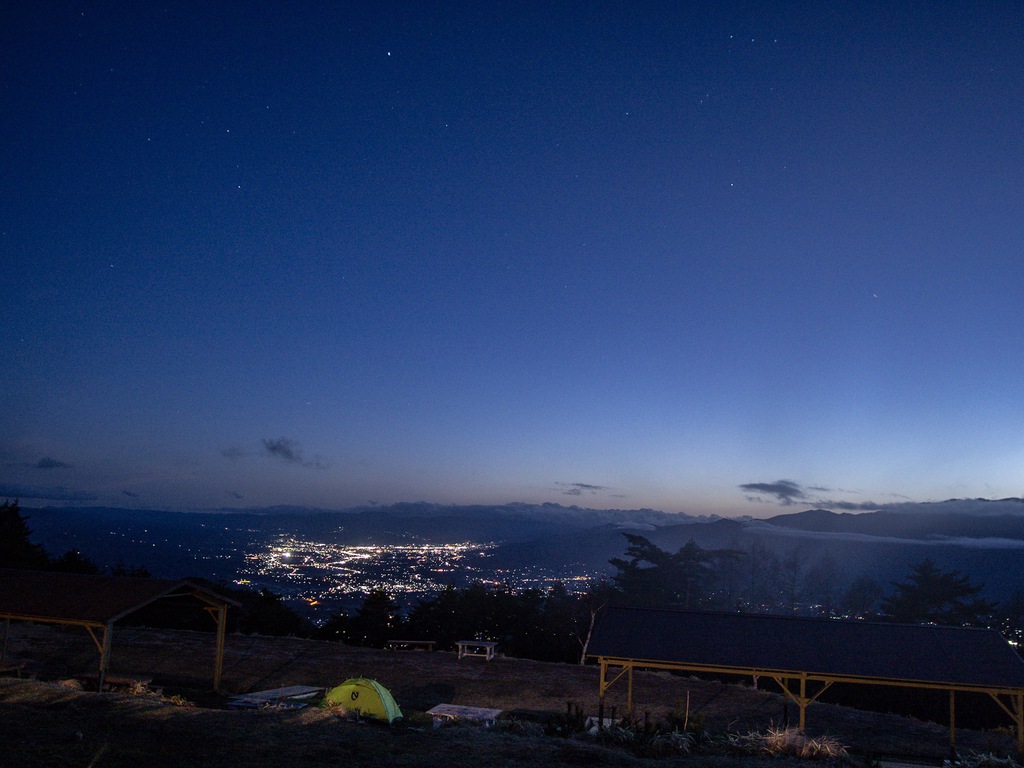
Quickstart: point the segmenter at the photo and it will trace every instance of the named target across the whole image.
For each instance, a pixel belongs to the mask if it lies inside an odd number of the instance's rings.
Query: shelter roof
[[[182,580],[105,576],[8,569],[0,569],[0,617],[5,617],[59,623],[78,623],[104,625],[124,617],[161,598],[178,595],[198,597],[213,604],[225,605],[237,603],[193,582]]]
[[[597,625],[588,648],[588,656],[735,669],[737,671],[788,672],[956,685],[1024,688],[1024,661],[997,631],[984,629],[704,612],[630,608],[609,608]]]

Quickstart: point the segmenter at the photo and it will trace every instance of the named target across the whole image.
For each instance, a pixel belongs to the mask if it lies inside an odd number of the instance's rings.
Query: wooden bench
[[[386,650],[419,650],[432,652],[436,643],[431,640],[389,640],[386,644]]]
[[[497,642],[491,641],[468,640],[456,641],[458,652],[458,660],[467,657],[481,657],[488,661],[494,659]]]

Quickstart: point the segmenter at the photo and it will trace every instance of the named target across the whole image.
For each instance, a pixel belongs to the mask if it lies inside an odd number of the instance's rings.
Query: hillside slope
[[[316,641],[236,635],[228,638],[224,672],[225,693],[239,693],[291,685],[332,686],[351,676],[375,677],[392,691],[408,718],[404,727],[396,729],[350,723],[325,710],[236,712],[223,709],[225,698],[208,692],[213,659],[212,636],[200,633],[119,627],[115,636],[112,672],[151,677],[164,696],[97,695],[55,682],[96,668],[97,651],[85,631],[14,623],[8,643],[8,656],[33,661],[40,681],[0,679],[0,742],[11,746],[1,764],[6,767],[57,765],[135,766],[144,760],[158,765],[323,765],[345,757],[348,765],[369,765],[383,751],[392,765],[489,768],[576,763],[615,765],[641,765],[635,756],[587,742],[537,736],[539,726],[523,727],[518,734],[469,728],[432,728],[422,712],[440,702],[502,709],[524,722],[565,712],[568,701],[579,703],[587,715],[597,714],[597,668],[545,663],[500,657],[491,662],[457,658],[452,653],[388,652]],[[709,733],[763,731],[784,722],[784,701],[779,695],[740,684],[698,680],[662,672],[639,673],[633,682],[636,711],[661,721],[671,709],[689,710],[690,723],[703,721]],[[907,718],[818,703],[808,709],[808,735],[828,735],[859,752],[913,754],[938,759],[945,756],[949,737],[944,727]],[[1006,751],[1013,745],[1006,730],[996,732],[958,731],[961,750]],[[606,706],[624,712],[625,682],[610,689]],[[182,696],[200,706],[185,708],[168,703],[170,695]],[[734,758],[714,757],[719,764],[737,764]]]

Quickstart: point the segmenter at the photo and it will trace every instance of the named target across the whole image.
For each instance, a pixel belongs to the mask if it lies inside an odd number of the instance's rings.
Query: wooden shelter
[[[633,669],[646,668],[771,678],[799,708],[799,727],[804,729],[806,708],[834,683],[896,686],[949,692],[950,746],[955,749],[955,696],[957,692],[986,693],[1015,723],[1018,752],[1024,753],[1024,661],[996,630],[689,611],[609,607],[596,626],[586,654],[600,665],[599,716],[603,720],[605,695],[609,687],[624,676],[627,680],[627,708],[631,715]]]
[[[100,652],[98,683],[101,691],[109,669],[115,623],[161,600],[180,599],[194,600],[216,623],[216,650],[213,683],[215,689],[219,689],[222,672],[228,607],[239,603],[192,582],[148,578],[118,577],[9,569],[0,569],[0,616],[4,621],[3,643],[0,647],[0,662],[5,652],[10,622],[15,620],[85,627]]]

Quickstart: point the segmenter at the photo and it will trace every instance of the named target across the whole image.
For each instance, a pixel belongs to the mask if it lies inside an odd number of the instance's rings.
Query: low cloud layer
[[[780,480],[773,482],[757,482],[741,484],[739,488],[747,494],[747,500],[756,503],[790,506],[798,505],[808,509],[817,508],[840,512],[867,512],[882,511],[912,514],[945,513],[979,515],[1024,515],[1024,499],[1015,497],[999,499],[976,498],[972,499],[949,499],[930,502],[914,501],[898,494],[890,494],[896,501],[882,503],[872,500],[860,501],[836,500],[830,495],[857,492],[818,486],[804,486],[792,480]]]
[[[804,486],[792,480],[778,480],[774,482],[758,482],[742,484],[738,487],[747,494],[747,500],[754,503],[776,503],[785,506],[799,505],[841,511],[877,511],[885,506],[872,501],[856,501],[834,500],[825,495],[837,492],[838,490],[822,486]],[[839,493],[845,492],[840,489]]]
[[[98,498],[95,494],[69,489],[62,486],[43,487],[20,484],[10,484],[0,483],[0,497],[11,499],[27,499],[57,501],[94,501]]]

